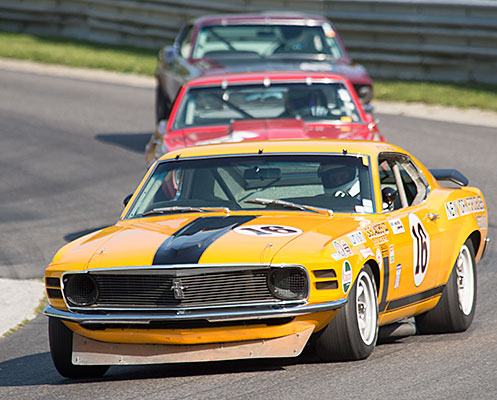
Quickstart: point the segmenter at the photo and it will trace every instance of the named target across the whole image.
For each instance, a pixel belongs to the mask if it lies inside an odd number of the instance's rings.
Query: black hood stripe
[[[184,226],[163,242],[155,254],[152,265],[183,264],[193,264],[197,263],[205,250],[216,240],[234,228],[252,220],[258,216],[217,216],[213,217],[201,217]]]

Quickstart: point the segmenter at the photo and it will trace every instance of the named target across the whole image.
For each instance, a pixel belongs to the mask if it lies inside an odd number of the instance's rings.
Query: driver
[[[321,165],[318,170],[318,174],[322,182],[326,194],[328,194],[334,197],[357,197],[360,192],[360,187],[358,171],[355,167],[347,165],[335,165]]]

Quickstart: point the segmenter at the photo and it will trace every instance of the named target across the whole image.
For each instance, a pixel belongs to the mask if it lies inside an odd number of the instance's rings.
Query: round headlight
[[[79,306],[88,306],[93,304],[96,302],[98,295],[98,289],[95,280],[90,276],[86,274],[77,274],[64,277],[64,293],[65,297],[70,304],[68,305]]]
[[[308,294],[308,281],[306,273],[301,268],[291,267],[287,267],[285,268],[276,268],[271,271],[268,276],[268,286],[273,296],[279,299],[286,300],[298,300],[306,298]]]

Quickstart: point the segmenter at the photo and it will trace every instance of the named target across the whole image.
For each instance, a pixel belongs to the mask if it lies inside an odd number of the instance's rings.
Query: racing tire
[[[167,98],[164,94],[162,90],[160,82],[158,82],[156,89],[156,100],[155,104],[156,118],[156,123],[158,123],[162,120],[164,120],[168,118],[169,113],[171,105]]]
[[[473,244],[469,238],[462,246],[450,276],[440,299],[435,308],[415,318],[418,333],[424,334],[441,333],[451,333],[462,332],[468,329],[473,320],[475,311],[477,294],[477,282],[476,265]]]
[[[365,359],[371,354],[375,347],[378,336],[378,305],[376,284],[370,267],[366,264],[361,270],[348,296],[348,303],[339,311],[326,328],[317,333],[313,339],[314,349],[321,361],[349,361]]]
[[[53,362],[59,374],[67,378],[79,379],[80,378],[95,378],[103,376],[109,368],[109,366],[81,366],[72,364],[72,352],[73,332],[68,328],[64,324],[60,319],[49,317],[49,341],[51,354]]]

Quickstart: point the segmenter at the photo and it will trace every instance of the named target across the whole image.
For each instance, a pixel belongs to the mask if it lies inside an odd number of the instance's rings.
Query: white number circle
[[[260,236],[264,237],[273,236],[289,236],[301,234],[302,230],[297,228],[285,226],[277,225],[248,225],[244,226],[240,226],[233,229],[236,233],[253,236]]]

